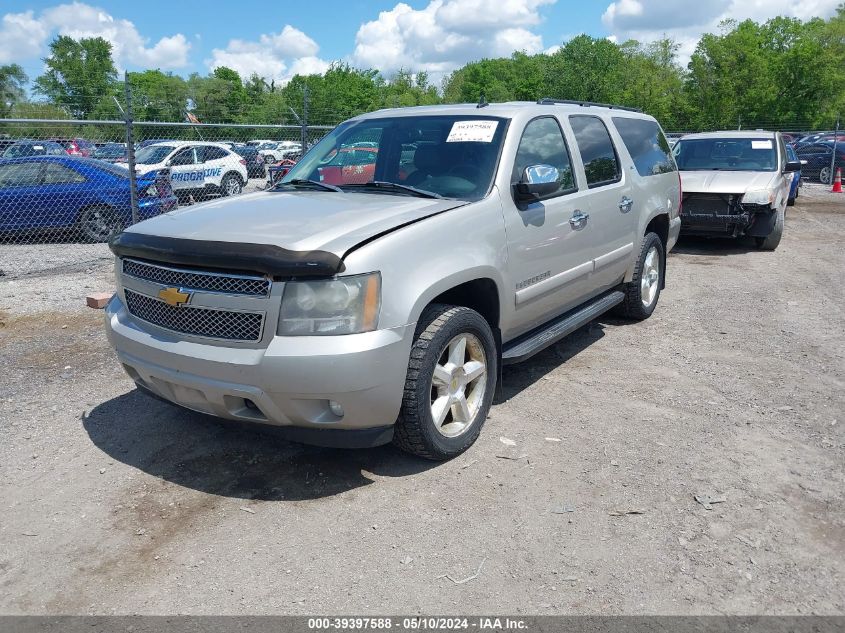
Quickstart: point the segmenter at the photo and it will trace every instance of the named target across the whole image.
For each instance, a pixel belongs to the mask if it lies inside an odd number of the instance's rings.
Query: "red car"
[[[77,156],[91,157],[96,149],[95,145],[89,141],[79,138],[54,138],[49,140],[51,140],[59,144],[64,148],[68,155]]]
[[[321,182],[334,185],[359,184],[364,184],[374,179],[375,170],[378,148],[370,147],[342,147],[328,163],[318,168]]]

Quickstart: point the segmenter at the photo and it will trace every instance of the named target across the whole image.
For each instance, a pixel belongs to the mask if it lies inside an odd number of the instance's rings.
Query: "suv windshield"
[[[385,182],[433,193],[445,197],[476,201],[485,196],[490,188],[497,166],[500,151],[508,120],[495,117],[433,115],[366,119],[342,124],[321,140],[281,181],[280,186],[308,180],[336,186],[345,192],[357,191],[378,192],[394,195],[408,195],[408,189],[385,187]],[[380,187],[361,187],[372,182],[382,183]]]
[[[778,163],[775,142],[772,138],[708,138],[704,139],[680,139],[672,151],[680,171],[720,170],[731,171],[776,171]]]
[[[170,146],[151,145],[141,149],[136,153],[135,162],[138,164],[156,164],[161,162],[173,151],[174,147]]]

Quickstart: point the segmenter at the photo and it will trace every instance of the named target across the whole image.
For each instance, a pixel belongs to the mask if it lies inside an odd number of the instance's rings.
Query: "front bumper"
[[[414,329],[413,325],[355,335],[318,337],[272,337],[267,348],[242,348],[193,342],[138,321],[128,313],[118,294],[107,306],[105,315],[107,336],[126,372],[144,390],[183,407],[227,419],[301,429],[291,437],[307,442],[335,445],[361,445],[354,435],[377,438],[362,443],[372,444],[390,441],[389,431],[399,413]],[[328,401],[339,403],[344,412],[342,417],[332,412]],[[348,444],[335,431],[351,431]],[[307,429],[333,433],[306,433]],[[335,439],[324,443],[319,437]]]
[[[739,194],[708,194],[690,193],[685,196],[681,212],[681,234],[722,237],[737,237],[741,235],[760,236],[768,236],[774,221],[774,210],[767,206],[741,204]]]

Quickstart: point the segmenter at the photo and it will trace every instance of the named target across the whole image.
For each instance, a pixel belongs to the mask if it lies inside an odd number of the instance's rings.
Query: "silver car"
[[[757,247],[764,250],[775,250],[781,240],[793,173],[801,170],[801,162],[788,160],[785,144],[780,133],[760,131],[730,131],[686,135],[672,148],[682,177],[683,200],[682,215],[682,233],[715,237],[732,237],[749,236],[755,239]]]
[[[228,419],[282,426],[293,440],[332,446],[359,447],[393,442],[413,454],[441,461],[463,452],[475,441],[489,412],[504,364],[523,361],[611,308],[633,320],[651,316],[664,284],[666,256],[680,234],[678,171],[659,125],[649,116],[622,108],[545,100],[539,102],[419,107],[380,111],[345,121],[313,147],[273,190],[201,204],[137,224],[112,240],[119,289],[107,308],[107,334],[125,370],[142,390],[184,407]],[[359,151],[366,146],[370,162],[333,160],[339,153]]]

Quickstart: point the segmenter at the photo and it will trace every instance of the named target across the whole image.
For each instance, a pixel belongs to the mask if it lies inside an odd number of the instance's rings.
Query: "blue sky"
[[[229,65],[246,76],[252,72],[282,82],[297,72],[322,72],[330,61],[343,60],[360,67],[375,67],[388,76],[398,68],[427,71],[437,78],[470,60],[509,54],[515,50],[550,52],[576,34],[647,41],[667,35],[679,42],[681,62],[689,57],[701,32],[713,31],[724,18],[764,20],[780,13],[801,18],[832,15],[839,0],[701,0],[693,4],[667,0],[595,0],[591,2],[564,0],[415,0],[397,1],[325,0],[314,2],[251,2],[208,0],[147,0],[143,2],[28,0],[4,0],[0,8],[0,63],[20,63],[32,78],[40,74],[49,41],[58,33],[78,37],[100,35],[113,42],[116,62],[121,69],[160,68],[184,75],[209,72],[215,65]]]

